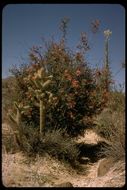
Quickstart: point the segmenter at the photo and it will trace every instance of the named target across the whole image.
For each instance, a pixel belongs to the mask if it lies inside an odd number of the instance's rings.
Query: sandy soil
[[[4,150],[3,149],[2,158],[2,177],[3,185],[7,187],[55,187],[56,184],[59,184],[63,182],[71,182],[73,185],[73,187],[121,187],[124,185],[125,181],[125,163],[121,161],[120,161],[112,166],[108,172],[108,173],[101,177],[97,176],[98,167],[101,161],[101,160],[93,164],[87,165],[88,166],[82,165],[84,171],[80,173],[81,172],[78,173],[67,165],[65,165],[47,155],[45,157],[41,157],[37,156],[33,161],[29,159],[22,154],[24,153],[18,152],[14,154],[9,154]],[[79,142],[85,141],[86,142],[93,143],[97,143],[100,137],[97,136],[93,131],[89,130],[82,138],[76,140]],[[4,128],[4,132],[6,131],[7,134],[7,129]]]

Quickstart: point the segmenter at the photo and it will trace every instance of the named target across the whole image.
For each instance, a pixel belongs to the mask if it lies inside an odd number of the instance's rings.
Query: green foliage
[[[15,88],[14,95],[16,96],[15,100],[18,101],[19,101],[19,103],[24,99],[26,98],[24,92],[25,90],[26,92],[27,88],[25,84],[24,86],[24,80],[22,79],[26,77],[28,73],[26,72],[28,67],[29,67],[27,64],[23,63],[19,65],[19,69],[15,64],[10,70],[10,73],[14,76],[15,82],[15,86],[14,90]]]
[[[51,104],[47,112],[47,126],[62,128],[66,128],[67,132],[72,135],[76,136],[81,133],[88,127],[88,122],[84,123],[84,118],[91,117],[102,110],[106,102],[105,89],[100,88],[96,82],[96,78],[95,71],[90,68],[84,58],[81,52],[73,54],[66,50],[66,47],[62,43],[56,44],[57,43],[52,43],[48,50],[46,54],[45,61],[47,63],[48,71],[53,77],[53,81],[52,92],[55,98],[55,104]]]
[[[57,129],[56,130],[48,131],[47,132],[45,135],[44,140],[45,148],[44,146],[45,151],[49,153],[49,154],[65,161],[72,162],[74,163],[78,158],[79,154],[79,151],[77,147],[76,148],[76,144],[73,139],[72,139],[67,135],[65,130]]]
[[[75,142],[68,136],[65,130],[56,130],[48,131],[44,134],[46,135],[41,137],[43,138],[40,138],[40,134],[38,129],[32,126],[25,126],[24,124],[23,129],[23,131],[21,145],[20,147],[22,151],[28,155],[32,155],[30,156],[37,154],[43,155],[46,153],[50,154],[49,155],[54,157],[62,161],[62,160],[71,164],[73,164],[78,160],[79,152]]]
[[[19,77],[18,79],[18,85],[20,88],[20,83],[22,84],[20,89],[23,93],[19,93],[20,99],[23,105],[29,105],[30,109],[28,113],[24,113],[23,121],[33,122],[39,124],[38,118],[39,118],[38,100],[38,96],[42,95],[43,93],[47,93],[46,98],[46,128],[66,128],[67,132],[71,135],[76,136],[81,133],[82,133],[85,128],[87,128],[88,122],[84,123],[84,117],[91,117],[101,111],[105,105],[107,96],[106,92],[104,88],[100,88],[98,83],[96,81],[96,72],[89,67],[83,56],[81,52],[74,54],[70,53],[62,42],[58,43],[52,42],[45,53],[43,61],[38,58],[39,64],[34,64],[24,70],[25,74],[23,74],[18,71],[22,77],[20,77],[21,81],[19,84]],[[42,92],[42,84],[38,81],[44,78],[42,75],[38,80],[38,74],[42,69],[45,74],[45,78],[52,76],[52,85]],[[47,97],[52,95],[53,97],[51,102],[49,105]],[[36,56],[32,49],[31,55]],[[34,48],[36,52],[40,51],[38,49]],[[45,69],[42,65],[45,64]],[[17,71],[16,74],[17,77]]]

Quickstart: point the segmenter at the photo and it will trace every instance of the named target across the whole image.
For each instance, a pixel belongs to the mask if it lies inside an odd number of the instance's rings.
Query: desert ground
[[[81,171],[76,171],[68,165],[64,164],[57,160],[49,156],[48,154],[44,157],[40,157],[39,155],[34,158],[29,158],[23,154],[23,152],[8,153],[3,145],[2,156],[2,182],[5,187],[53,187],[58,186],[69,187],[68,183],[75,187],[120,187],[124,186],[125,182],[125,162],[121,161],[114,163],[109,159],[103,158],[94,163],[81,164]],[[91,130],[87,130],[84,136],[75,140],[79,142],[91,143],[95,144],[102,139],[95,132]],[[2,126],[2,136],[6,139],[7,135],[10,135],[10,129],[8,125],[4,123]]]

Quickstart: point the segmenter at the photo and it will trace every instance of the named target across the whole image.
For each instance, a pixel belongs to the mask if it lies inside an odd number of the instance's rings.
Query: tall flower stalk
[[[109,90],[109,76],[110,78],[109,74],[110,76],[109,63],[109,40],[112,33],[109,29],[104,31],[105,41],[105,48],[104,63],[105,77],[105,86],[107,93]]]

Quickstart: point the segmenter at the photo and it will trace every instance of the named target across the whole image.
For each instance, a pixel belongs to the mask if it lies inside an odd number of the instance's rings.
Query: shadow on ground
[[[110,146],[105,142],[101,141],[97,144],[88,144],[80,143],[76,146],[78,147],[80,152],[79,157],[79,162],[83,164],[91,163],[95,163],[96,162],[100,159],[104,158],[105,156],[105,154],[103,152],[103,148]]]

